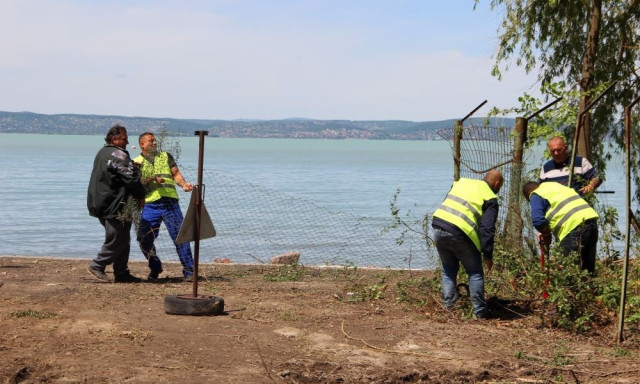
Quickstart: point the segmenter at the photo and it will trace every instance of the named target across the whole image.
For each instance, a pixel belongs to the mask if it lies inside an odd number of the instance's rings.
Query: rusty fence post
[[[621,292],[618,329],[617,338],[618,344],[625,340],[623,333],[624,325],[628,271],[630,246],[631,224],[632,220],[635,221],[631,207],[631,172],[630,168],[631,160],[631,131],[632,127],[631,108],[640,101],[640,97],[634,100],[630,105],[626,106],[624,110],[625,126],[625,159],[626,181],[626,202],[625,206],[627,215],[626,216],[625,256],[624,260]]]

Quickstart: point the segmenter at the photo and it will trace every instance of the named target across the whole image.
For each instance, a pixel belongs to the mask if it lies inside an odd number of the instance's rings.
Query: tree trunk
[[[578,111],[578,118],[592,100],[592,96],[587,96],[584,94],[594,88],[595,80],[594,76],[595,72],[595,64],[597,57],[597,50],[599,42],[599,34],[601,25],[602,11],[602,0],[592,0],[592,7],[589,19],[589,24],[584,57],[583,57],[580,83],[580,88],[582,95],[580,99]],[[591,154],[591,116],[588,112],[584,114],[577,150],[577,154],[589,158]],[[576,124],[580,125],[579,118]]]

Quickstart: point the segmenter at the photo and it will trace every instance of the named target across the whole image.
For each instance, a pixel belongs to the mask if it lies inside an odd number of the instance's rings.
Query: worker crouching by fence
[[[594,274],[597,248],[598,234],[597,220],[599,216],[595,210],[573,189],[555,182],[540,183],[531,181],[525,184],[522,191],[526,199],[530,202],[533,225],[539,233],[537,238],[548,248],[551,243],[552,233],[562,248],[565,256],[575,250],[580,256],[579,261],[580,267]]]
[[[478,180],[463,178],[455,182],[440,207],[434,212],[432,221],[436,246],[442,265],[442,295],[444,303],[447,309],[452,309],[457,302],[457,276],[461,262],[469,277],[469,293],[475,315],[479,318],[486,318],[490,314],[484,296],[484,272],[482,262],[483,255],[488,269],[491,269],[495,234],[495,226],[498,215],[499,207],[497,195],[504,182],[502,174],[496,170],[491,170],[485,176],[483,180]]]

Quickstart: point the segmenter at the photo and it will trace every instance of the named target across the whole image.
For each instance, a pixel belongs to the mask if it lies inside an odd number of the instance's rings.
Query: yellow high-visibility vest
[[[549,222],[549,227],[560,242],[573,230],[587,220],[599,217],[596,211],[583,199],[578,194],[574,189],[567,187],[556,182],[544,182],[536,189],[531,193],[537,195],[547,200],[551,206],[544,216]]]
[[[141,180],[144,180],[155,177],[160,177],[164,179],[164,183],[160,184],[154,182],[150,183],[145,186],[146,190],[145,201],[147,203],[151,203],[158,200],[163,197],[168,197],[178,199],[178,195],[175,187],[175,183],[173,179],[169,165],[169,157],[167,152],[159,152],[155,157],[153,164],[141,155],[137,156],[133,161],[137,164],[141,165]]]
[[[465,233],[472,241],[480,252],[481,250],[481,245],[479,233],[479,224],[482,213],[482,206],[487,201],[498,197],[484,180],[478,180],[462,178],[455,182],[445,199],[439,208],[434,212],[433,216],[445,221],[455,226]]]

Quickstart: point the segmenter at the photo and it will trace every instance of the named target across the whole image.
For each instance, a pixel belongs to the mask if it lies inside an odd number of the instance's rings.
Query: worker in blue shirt
[[[526,199],[530,202],[532,222],[538,233],[538,238],[547,248],[551,243],[553,233],[566,255],[573,251],[577,251],[580,256],[579,262],[582,269],[587,269],[592,275],[595,271],[595,265],[598,236],[597,220],[599,216],[593,208],[573,189],[554,182],[537,183],[532,181],[525,184],[522,191]]]

